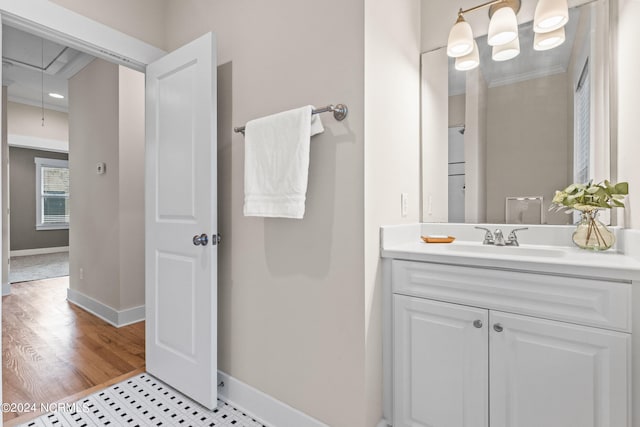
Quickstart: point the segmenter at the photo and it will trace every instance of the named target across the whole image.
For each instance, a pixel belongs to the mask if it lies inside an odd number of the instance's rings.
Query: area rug
[[[39,280],[65,276],[69,276],[69,252],[60,252],[58,253],[26,256],[14,257],[10,258],[10,266],[9,279],[11,283]]]
[[[267,427],[266,425],[219,399],[217,408],[211,411],[196,403],[148,374],[144,373],[130,378],[57,410],[20,425],[20,427],[32,427],[129,426],[161,426],[204,427]]]

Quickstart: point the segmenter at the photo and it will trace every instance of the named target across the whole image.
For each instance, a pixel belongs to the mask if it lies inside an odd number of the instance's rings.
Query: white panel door
[[[209,33],[169,54],[148,66],[146,76],[146,317],[146,367],[147,371],[210,409],[216,407],[217,347],[217,252],[216,237],[217,233],[216,156],[216,61],[214,36]],[[207,235],[209,244],[195,244],[193,236]]]
[[[630,335],[606,330],[491,311],[490,339],[490,409],[491,427],[625,427],[629,425],[628,410]]]
[[[488,314],[487,310],[398,295],[394,295],[394,338],[393,347],[394,404],[393,427],[488,427]]]

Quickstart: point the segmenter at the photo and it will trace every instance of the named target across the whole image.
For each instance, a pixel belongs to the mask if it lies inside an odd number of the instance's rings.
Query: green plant
[[[608,209],[616,207],[624,207],[622,200],[628,193],[628,182],[622,182],[613,184],[606,180],[594,185],[592,180],[585,184],[574,183],[561,191],[556,191],[549,210],[555,209],[558,211],[566,209],[571,210],[577,210],[583,212],[590,212],[599,209]]]

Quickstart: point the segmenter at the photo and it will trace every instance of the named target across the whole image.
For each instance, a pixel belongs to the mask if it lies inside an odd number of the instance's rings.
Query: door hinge
[[[211,241],[212,245],[217,245],[221,243],[221,235],[219,234],[212,234],[212,236]]]

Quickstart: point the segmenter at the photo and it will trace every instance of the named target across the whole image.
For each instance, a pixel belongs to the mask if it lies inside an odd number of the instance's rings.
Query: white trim
[[[36,166],[36,222],[35,227],[37,231],[50,230],[69,229],[69,222],[47,223],[43,223],[43,212],[42,201],[43,197],[42,178],[42,167],[64,168],[68,169],[68,160],[35,157],[34,162]],[[60,196],[68,199],[68,195],[66,196]]]
[[[68,288],[67,291],[67,300],[71,303],[105,321],[113,326],[118,328],[145,320],[145,309],[144,305],[119,311],[78,291]]]
[[[280,401],[266,394],[219,370],[218,373],[218,385],[223,381],[224,385],[218,387],[218,392],[222,399],[268,425],[277,426],[318,427],[328,427],[327,425]]]
[[[68,153],[69,149],[69,141],[51,139],[22,135],[12,134],[8,134],[8,145],[11,147],[23,148],[43,151],[63,153]]]
[[[2,296],[12,295],[11,294],[11,284],[9,283],[3,283],[2,286]]]
[[[34,159],[34,163],[38,166],[45,166],[61,168],[68,168],[68,160],[60,159],[53,159],[47,158],[35,157]]]
[[[8,95],[8,101],[10,102],[32,106],[40,108],[42,107],[42,103],[38,101],[33,100],[17,96]],[[49,103],[45,101],[44,105],[45,109],[52,110],[64,113],[68,113],[68,107]],[[10,86],[6,82],[5,85]]]
[[[37,231],[58,230],[68,230],[69,228],[69,224],[67,223],[49,223],[47,224],[36,224],[36,229]]]
[[[69,252],[69,246],[64,246],[60,247],[53,247],[41,248],[18,250],[10,250],[10,257],[26,256],[47,254],[65,252]]]
[[[165,55],[165,51],[63,7],[48,0],[0,0],[0,12],[3,22],[15,27],[84,52],[103,59],[133,68],[139,71],[144,71],[147,64]]]

